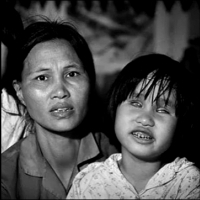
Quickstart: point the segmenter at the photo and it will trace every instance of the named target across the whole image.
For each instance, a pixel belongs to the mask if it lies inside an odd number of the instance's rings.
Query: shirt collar
[[[20,152],[20,162],[22,167],[27,174],[38,177],[42,177],[43,176],[46,164],[44,159],[40,150],[37,142],[36,137],[34,134],[30,133],[26,139],[22,142]]]
[[[29,136],[22,142],[21,149],[20,159],[21,165],[24,170],[25,173],[29,175],[42,178],[43,186],[56,197],[59,199],[65,198],[66,197],[66,193],[64,188],[62,184],[59,180],[57,176],[51,167],[42,155],[38,142],[37,142],[35,134],[29,134]],[[100,154],[100,152],[97,145],[93,135],[94,134],[90,133],[88,135],[81,139],[79,151],[78,158],[76,173],[79,171],[88,164],[89,160],[96,157]]]
[[[100,154],[100,150],[99,149],[92,133],[90,133],[81,140],[79,151],[78,160],[77,162],[78,164],[79,169],[80,168],[79,170],[86,166],[84,165],[86,164],[93,158],[94,158]]]
[[[29,134],[29,136],[22,142],[21,149],[20,159],[22,167],[27,174],[38,177],[43,177],[46,167],[47,163],[41,153],[38,143],[34,134]],[[100,154],[100,150],[99,149],[92,133],[90,133],[81,139],[78,158],[78,167],[81,169],[87,164],[89,160],[96,157]]]

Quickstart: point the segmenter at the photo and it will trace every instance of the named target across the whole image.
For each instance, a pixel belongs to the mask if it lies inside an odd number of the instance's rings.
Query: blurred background
[[[39,0],[7,0],[20,14],[26,27],[28,23],[26,19],[35,15],[45,15],[52,19],[63,19],[71,22],[76,26],[78,30],[85,38],[88,43],[93,54],[97,76],[97,87],[100,97],[104,98],[108,88],[115,78],[117,74],[129,61],[142,52],[153,52],[163,53],[170,56],[176,60],[183,62],[193,73],[196,73],[200,66],[200,3],[196,0],[176,1],[178,0],[103,0],[57,0],[53,1]]]

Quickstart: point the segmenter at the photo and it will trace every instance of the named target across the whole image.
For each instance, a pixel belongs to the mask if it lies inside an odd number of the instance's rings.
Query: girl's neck
[[[122,150],[122,159],[119,163],[119,167],[122,173],[125,177],[135,188],[138,192],[145,188],[146,185],[150,179],[161,167],[161,162],[158,161],[154,162],[150,162],[139,159],[130,154],[125,153],[124,154]]]

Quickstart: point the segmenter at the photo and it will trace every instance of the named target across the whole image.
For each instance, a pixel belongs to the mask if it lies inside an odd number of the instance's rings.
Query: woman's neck
[[[135,188],[138,192],[139,192],[144,189],[146,185],[150,179],[161,167],[161,162],[149,162],[138,159],[132,155],[131,154],[123,153],[123,150],[122,152],[122,159],[119,163],[119,167],[122,173],[125,177]]]
[[[76,157],[77,157],[78,151],[80,144],[80,139],[76,139],[68,137],[47,131],[36,127],[36,134],[37,138],[41,151],[43,155],[51,165],[54,165],[60,168],[64,168],[71,165]]]
[[[78,160],[78,156],[80,144],[80,139],[69,138],[58,134],[39,130],[36,127],[36,132],[37,140],[39,144],[41,151],[45,159],[46,159],[57,175],[65,188],[66,191],[70,190],[69,189],[73,179],[76,173],[76,169]]]

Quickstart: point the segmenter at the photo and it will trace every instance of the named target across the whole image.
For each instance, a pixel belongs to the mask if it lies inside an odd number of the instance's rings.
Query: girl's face
[[[158,85],[156,85],[154,92],[151,92],[149,96],[145,99],[144,97],[145,91],[142,92],[139,97],[135,96],[139,93],[142,86],[142,82],[140,82],[136,88],[134,95],[123,102],[118,107],[116,112],[115,125],[115,129],[116,135],[122,146],[122,153],[127,153],[136,157],[140,159],[149,160],[155,160],[163,153],[168,149],[172,141],[173,137],[176,127],[177,122],[177,118],[175,114],[175,96],[174,92],[171,93],[169,99],[168,103],[166,106],[164,99],[167,98],[167,92],[159,98],[158,102],[152,101],[156,96],[158,92]]]
[[[88,99],[90,86],[89,83],[89,77],[84,69],[80,60],[72,46],[66,40],[53,40],[42,43],[40,43],[33,47],[24,61],[24,68],[22,74],[22,82],[15,87],[18,96],[25,105],[30,115],[35,122],[37,128],[59,132],[68,131],[72,130],[80,124],[86,115],[88,108]]]

